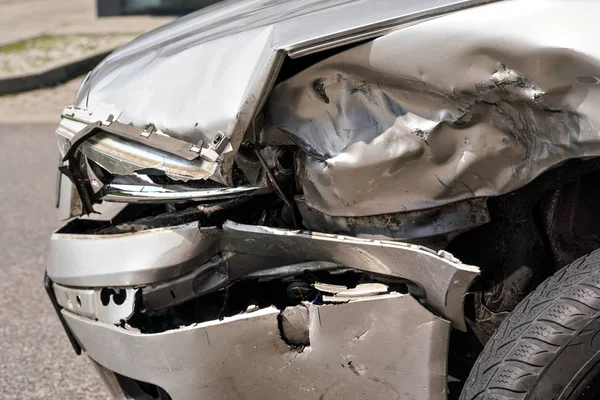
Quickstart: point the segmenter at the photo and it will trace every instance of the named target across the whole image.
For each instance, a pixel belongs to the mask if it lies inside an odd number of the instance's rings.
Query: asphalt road
[[[58,155],[53,133],[54,125],[0,125],[0,399],[109,399],[109,395],[85,358],[76,356],[71,347],[45,293],[43,286],[43,275],[50,234],[59,224],[56,216],[55,195],[56,166]]]

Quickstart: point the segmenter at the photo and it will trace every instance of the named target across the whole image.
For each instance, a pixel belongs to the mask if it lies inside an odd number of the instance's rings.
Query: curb
[[[119,46],[109,49],[104,49],[95,53],[58,65],[52,66],[46,69],[33,73],[0,78],[0,95],[12,94],[48,87],[53,87],[65,82],[78,76],[83,75],[90,71],[101,61],[116,49]]]

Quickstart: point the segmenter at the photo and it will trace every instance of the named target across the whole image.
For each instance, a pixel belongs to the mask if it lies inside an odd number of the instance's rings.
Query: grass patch
[[[5,54],[16,53],[26,51],[33,48],[44,49],[50,49],[61,45],[73,40],[73,37],[65,35],[45,35],[5,45],[0,47],[0,53]]]
[[[74,35],[44,35],[0,46],[0,75],[27,73],[61,61],[77,58],[103,48],[117,47],[125,41],[131,39],[130,35],[106,34],[76,34]]]

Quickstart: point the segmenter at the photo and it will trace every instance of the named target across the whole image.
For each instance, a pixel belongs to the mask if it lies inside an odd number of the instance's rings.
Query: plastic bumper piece
[[[227,318],[221,321],[210,321],[156,334],[145,334],[78,316],[64,309],[62,313],[68,325],[82,347],[95,362],[115,373],[162,387],[173,399],[259,398],[264,399],[362,399],[366,398],[389,399],[446,399],[446,368],[450,323],[430,313],[409,295],[388,294],[336,305],[305,304],[280,311],[274,308],[268,308]],[[306,329],[305,345],[293,346],[286,340]],[[293,325],[285,331],[286,320]]]

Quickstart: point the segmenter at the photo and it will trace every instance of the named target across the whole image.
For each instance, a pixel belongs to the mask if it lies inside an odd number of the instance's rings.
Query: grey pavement
[[[76,356],[66,337],[43,288],[43,274],[50,233],[58,226],[55,207],[55,183],[58,154],[53,133],[55,124],[0,125],[0,201],[1,207],[0,218],[0,399],[109,399],[109,395],[85,358]]]

